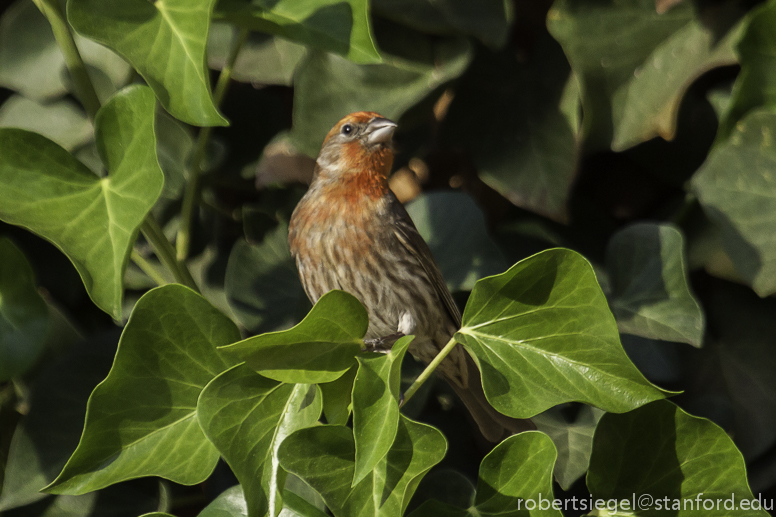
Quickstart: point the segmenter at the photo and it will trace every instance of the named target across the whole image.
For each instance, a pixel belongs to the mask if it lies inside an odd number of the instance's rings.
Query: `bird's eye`
[[[342,127],[341,132],[346,135],[350,135],[353,131],[353,126],[350,124],[346,124]]]

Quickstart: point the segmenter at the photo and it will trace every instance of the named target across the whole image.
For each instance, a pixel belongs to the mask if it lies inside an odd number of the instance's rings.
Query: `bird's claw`
[[[370,352],[381,353],[386,354],[390,352],[394,343],[405,334],[397,333],[386,336],[370,339],[365,339],[364,342],[366,350]]]
[[[364,340],[366,351],[370,352],[381,353],[386,354],[390,352],[392,347],[392,343],[388,343],[382,338],[376,338],[374,339]]]

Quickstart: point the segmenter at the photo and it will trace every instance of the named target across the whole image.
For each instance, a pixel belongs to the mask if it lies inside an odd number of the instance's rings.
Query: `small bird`
[[[289,225],[289,245],[305,291],[312,304],[330,290],[339,289],[354,295],[367,309],[370,324],[364,340],[374,348],[389,346],[403,335],[415,335],[408,351],[423,362],[430,362],[461,326],[461,316],[430,250],[404,208],[387,185],[393,162],[392,137],[397,124],[374,112],[355,112],[340,120],[328,133],[316,161],[314,176],[309,189],[294,210]],[[483,392],[478,367],[460,344],[436,368],[463,401],[486,439],[495,442],[517,432],[534,428],[530,421],[512,419],[497,412],[487,401]]]

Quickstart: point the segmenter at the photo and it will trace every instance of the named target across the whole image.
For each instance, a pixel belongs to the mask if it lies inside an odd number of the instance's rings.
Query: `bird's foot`
[[[405,335],[402,333],[397,333],[377,338],[364,340],[366,351],[386,354],[390,352],[394,343]]]

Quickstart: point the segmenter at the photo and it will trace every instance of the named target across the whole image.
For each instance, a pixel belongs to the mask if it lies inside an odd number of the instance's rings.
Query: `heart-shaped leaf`
[[[553,501],[552,478],[553,468],[557,454],[551,439],[547,435],[537,432],[525,432],[510,437],[503,441],[484,458],[480,466],[476,497],[472,507],[463,509],[433,500],[425,503],[412,513],[411,517],[459,517],[489,515],[521,515],[558,517],[563,514],[551,505]]]
[[[35,363],[42,351],[50,325],[48,307],[37,291],[32,271],[24,255],[13,243],[10,239],[2,237],[0,241],[0,313],[0,383],[23,374]]]
[[[196,484],[207,478],[215,467],[220,455],[204,434],[197,421],[197,400],[205,386],[215,377],[236,363],[223,359],[215,347],[240,339],[239,331],[234,324],[199,295],[184,286],[172,284],[149,291],[138,301],[123,332],[113,367],[105,380],[96,387],[89,400],[83,434],[77,448],[59,476],[46,490],[51,493],[81,494],[124,480],[142,476],[160,476],[182,484]]]
[[[367,312],[356,298],[343,291],[331,291],[320,298],[308,315],[296,326],[288,330],[263,334],[220,348],[224,352],[244,362],[256,371],[269,378],[288,383],[321,383],[330,382],[340,377],[355,364],[355,355],[361,351],[368,324]]]
[[[708,420],[690,415],[669,401],[659,401],[622,415],[606,414],[599,423],[596,431],[587,482],[591,494],[597,499],[635,501],[635,508],[622,508],[631,511],[630,515],[661,515],[672,509],[674,515],[735,516],[768,516],[767,512],[749,503],[757,503],[747,483],[745,462],[741,454],[724,431]],[[746,501],[748,509],[741,506],[742,501]]]
[[[553,249],[535,255],[518,263],[503,274],[481,280],[476,284],[463,315],[463,325],[455,338],[468,348],[480,368],[486,397],[500,412],[516,418],[529,418],[557,404],[572,401],[584,402],[608,411],[625,412],[667,395],[649,383],[630,361],[621,346],[617,326],[591,266],[582,256],[568,249]]]
[[[419,482],[429,469],[443,458],[446,450],[446,442],[441,433],[433,427],[418,423],[401,416],[395,441],[388,453],[360,483],[351,488],[355,466],[355,445],[352,432],[347,427],[327,425],[298,431],[287,438],[281,446],[278,454],[283,468],[301,478],[320,494],[335,517],[397,516],[402,515]]]
[[[53,243],[68,256],[78,271],[90,296],[96,305],[117,319],[121,316],[124,273],[139,227],[162,191],[163,177],[156,158],[154,131],[154,97],[147,87],[131,86],[116,94],[98,113],[95,124],[96,137],[108,176],[100,179],[63,149],[40,135],[17,129],[0,129],[0,219],[29,229]]]
[[[356,485],[373,471],[378,462],[387,454],[394,442],[399,422],[399,393],[401,377],[401,363],[414,336],[405,336],[398,340],[387,354],[362,354],[357,357],[359,365],[353,386],[353,431],[355,446],[355,467],[352,487]]]
[[[337,53],[357,63],[379,63],[381,59],[373,40],[368,12],[368,0],[316,0],[310,1],[288,0],[276,0],[270,3],[259,0],[222,0],[218,3],[216,16],[243,28],[277,35],[310,46]]]
[[[285,472],[280,468],[277,457],[278,448],[284,439],[294,431],[314,425],[321,414],[321,397],[316,387],[304,384],[285,384],[260,376],[244,365],[240,365],[225,372],[210,382],[201,395],[197,407],[198,419],[203,430],[231,467],[243,489],[250,516],[261,517],[267,514],[274,516],[281,510]]]
[[[67,10],[68,20],[75,30],[81,34],[114,50],[130,62],[151,87],[162,105],[175,117],[190,124],[202,126],[227,125],[227,121],[219,114],[212,100],[208,72],[205,65],[205,54],[211,14],[215,0],[158,0],[151,2],[144,0],[69,0]]]
[[[648,338],[687,343],[697,347],[701,347],[705,325],[702,309],[690,291],[683,236],[677,228],[671,225],[648,223],[639,223],[621,230],[612,237],[607,248],[606,263],[612,285],[611,306],[621,332]]]

